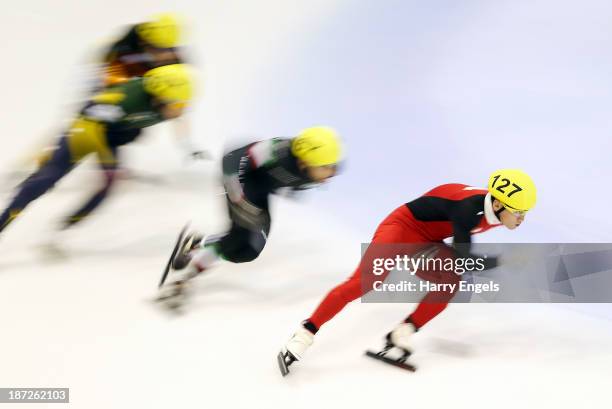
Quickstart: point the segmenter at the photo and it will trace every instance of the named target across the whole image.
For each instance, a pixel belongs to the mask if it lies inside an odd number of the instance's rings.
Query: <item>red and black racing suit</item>
[[[492,209],[491,199],[486,190],[461,184],[445,184],[435,188],[416,199],[397,208],[379,225],[358,267],[350,278],[329,292],[309,319],[304,322],[304,327],[314,333],[324,324],[335,316],[345,305],[361,296],[373,287],[364,285],[364,272],[368,261],[372,258],[377,244],[422,243],[441,243],[445,238],[453,237],[455,249],[448,248],[450,253],[458,251],[462,256],[470,256],[471,234],[480,233],[500,225],[497,216]],[[421,301],[414,312],[406,320],[419,329],[443,310],[455,294],[451,291],[443,292],[437,291],[428,293]],[[434,276],[418,270],[417,276],[428,281],[451,283],[459,282],[460,276],[452,272]],[[497,263],[496,258],[488,258],[485,268],[493,268]],[[369,281],[371,277],[366,276],[365,281]]]

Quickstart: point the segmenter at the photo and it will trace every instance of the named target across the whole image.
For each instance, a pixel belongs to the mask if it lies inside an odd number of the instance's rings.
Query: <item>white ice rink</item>
[[[598,184],[610,174],[609,71],[610,29],[606,2],[586,1],[577,9],[551,1],[500,3],[469,1],[462,7],[447,1],[431,7],[408,1],[373,2],[340,0],[282,1],[166,2],[162,1],[46,2],[41,0],[7,3],[0,18],[0,47],[7,56],[0,67],[3,84],[0,106],[0,173],[19,168],[18,161],[69,113],[66,95],[75,95],[87,50],[118,27],[174,5],[193,20],[193,51],[203,68],[203,93],[193,116],[195,138],[218,157],[224,145],[235,145],[242,139],[285,135],[321,121],[338,127],[346,137],[350,153],[345,173],[323,190],[309,193],[305,201],[274,200],[271,238],[260,259],[246,265],[223,264],[195,282],[193,297],[184,314],[176,317],[153,304],[157,281],[179,229],[188,220],[208,233],[221,232],[227,220],[217,181],[218,162],[186,164],[163,126],[124,151],[124,164],[151,181],[125,180],[96,215],[57,241],[64,255],[50,254],[46,246],[54,224],[93,191],[96,176],[88,163],[35,204],[0,237],[0,387],[70,387],[70,405],[20,404],[16,408],[287,408],[609,408],[612,379],[612,324],[609,306],[454,304],[415,336],[414,374],[363,357],[366,348],[378,348],[385,334],[415,306],[406,304],[351,304],[317,334],[314,346],[286,379],[280,376],[275,354],[328,291],[354,271],[362,243],[388,211],[437,184],[456,180],[477,184],[495,167],[513,164],[533,170],[542,191],[540,202],[521,231],[484,234],[479,241],[612,241],[612,222],[595,211],[573,212],[595,188],[601,203],[609,203],[612,195]],[[520,147],[533,141],[534,151],[502,158],[485,155],[491,134]],[[558,186],[568,179],[577,196],[567,201]],[[2,207],[10,196],[9,184],[0,186]],[[577,55],[566,58],[555,38]],[[388,17],[404,13],[410,24]],[[524,99],[519,94],[531,86],[535,90]],[[409,160],[396,155],[416,150]],[[437,29],[432,18],[444,14]],[[554,146],[543,159],[537,153]],[[404,76],[407,82],[384,83]],[[577,27],[564,20],[577,18]]]
[[[350,232],[332,228],[333,220],[319,226],[320,219],[305,206],[277,202],[273,232],[263,257],[249,265],[224,265],[197,280],[192,301],[182,316],[172,316],[151,303],[159,274],[177,230],[190,211],[201,219],[220,217],[219,208],[201,195],[173,189],[160,191],[126,182],[124,196],[117,195],[104,212],[74,232],[75,237],[65,240],[66,260],[49,259],[38,246],[41,221],[61,211],[56,204],[76,195],[59,192],[43,206],[32,210],[3,240],[0,264],[2,335],[0,386],[71,387],[71,408],[196,408],[219,407],[311,408],[412,406],[483,408],[488,407],[513,408],[519,407],[574,408],[588,403],[589,407],[607,408],[612,360],[612,330],[608,321],[563,308],[546,305],[452,305],[416,337],[414,360],[420,370],[413,374],[362,357],[365,348],[381,346],[381,337],[414,307],[406,304],[352,304],[320,332],[306,360],[293,366],[291,374],[283,380],[276,365],[275,354],[303,318],[311,312],[320,298],[352,270],[359,250]]]

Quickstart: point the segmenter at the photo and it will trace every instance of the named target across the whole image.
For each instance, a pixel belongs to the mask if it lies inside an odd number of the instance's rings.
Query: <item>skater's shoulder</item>
[[[91,102],[98,104],[109,104],[116,105],[121,103],[126,97],[126,93],[121,89],[117,87],[112,87],[114,88],[109,88],[102,91],[92,96]]]
[[[476,196],[486,195],[487,191],[485,189],[464,184],[458,183],[447,183],[435,187],[425,194],[425,196],[439,196],[447,198],[453,200],[460,200],[471,197]]]
[[[122,54],[136,51],[138,50],[139,38],[137,31],[137,25],[131,25],[124,28],[121,32],[110,45],[110,50],[117,53]]]
[[[127,100],[127,98],[136,96],[138,97],[146,95],[143,84],[143,79],[139,77],[135,77],[127,80],[127,81],[117,84],[110,85],[95,94],[91,97],[91,101],[95,103],[113,104],[118,105]]]
[[[291,144],[291,140],[288,138],[277,137],[258,141],[251,144],[248,148],[249,155],[257,166],[270,165],[290,156],[291,152],[290,148]]]
[[[292,139],[285,137],[277,137],[271,139],[272,147],[274,152],[277,157],[283,157],[291,155],[291,145]]]

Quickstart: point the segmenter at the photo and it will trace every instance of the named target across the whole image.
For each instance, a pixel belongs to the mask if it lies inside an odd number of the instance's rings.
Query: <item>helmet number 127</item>
[[[492,187],[493,187],[500,192],[507,195],[507,197],[510,197],[516,193],[523,190],[520,186],[516,184],[511,182],[510,180],[506,178],[502,178],[501,180],[502,184],[501,184],[496,187],[497,182],[500,176],[501,175],[497,175],[493,177],[493,182]],[[509,186],[511,183],[512,185],[515,189],[510,192],[506,194],[505,188]]]

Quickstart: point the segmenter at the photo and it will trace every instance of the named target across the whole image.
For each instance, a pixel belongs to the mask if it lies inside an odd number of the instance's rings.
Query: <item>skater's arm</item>
[[[227,153],[223,158],[222,165],[225,185],[231,200],[235,202],[243,198],[243,194],[241,182],[246,175],[272,163],[275,159],[274,152],[274,140],[266,140],[251,144]]]
[[[274,140],[265,140],[257,142],[248,145],[230,152],[225,155],[223,159],[223,171],[224,175],[230,175],[235,174],[242,175],[275,162]]]
[[[69,227],[80,222],[82,220],[89,216],[100,204],[104,202],[107,197],[112,186],[116,180],[116,165],[110,166],[103,164],[103,178],[104,176],[103,184],[95,194],[77,210],[64,220],[64,227]]]
[[[240,179],[241,175],[245,174],[248,167],[249,156],[248,158],[248,147],[243,147],[225,154],[222,160],[223,178],[224,184],[229,198],[232,202],[236,202],[242,199],[244,195]]]
[[[258,231],[269,222],[269,216],[267,212],[249,201],[244,192],[242,183],[243,179],[246,175],[264,165],[264,163],[259,161],[257,155],[257,150],[260,146],[255,146],[262,142],[259,142],[230,152],[223,157],[223,172],[224,184],[229,200],[229,206],[232,220],[242,226],[251,230]]]
[[[490,269],[496,267],[498,263],[497,257],[489,257],[485,258],[471,252],[471,245],[472,241],[471,236],[471,230],[478,224],[464,215],[464,217],[455,218],[453,222],[453,247],[459,257],[466,259],[483,259],[484,269]]]

